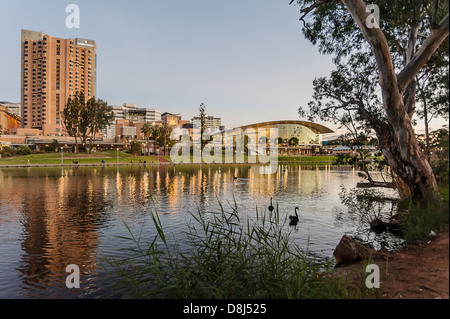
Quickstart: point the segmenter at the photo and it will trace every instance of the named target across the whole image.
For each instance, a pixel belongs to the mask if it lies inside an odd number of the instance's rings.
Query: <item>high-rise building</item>
[[[69,97],[73,96],[78,91],[83,91],[87,100],[96,96],[96,58],[97,46],[95,41],[83,39],[64,39],[52,37],[41,32],[22,30],[21,39],[22,48],[21,77],[22,127],[30,129],[41,129],[46,136],[64,135],[62,120],[62,113]]]

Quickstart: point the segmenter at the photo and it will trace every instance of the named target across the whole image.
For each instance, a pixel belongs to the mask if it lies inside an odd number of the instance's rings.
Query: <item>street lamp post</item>
[[[117,148],[117,163],[119,166],[119,148]]]
[[[61,165],[63,165],[63,147],[61,147]]]

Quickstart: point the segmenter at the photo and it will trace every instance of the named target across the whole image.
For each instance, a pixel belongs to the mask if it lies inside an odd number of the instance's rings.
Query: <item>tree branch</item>
[[[317,1],[308,7],[302,9],[299,11],[303,14],[302,15],[299,20],[302,21],[305,27],[306,29],[307,27],[304,18],[313,10],[318,7],[322,5],[328,3],[335,2],[337,3],[342,1],[339,0],[319,0]],[[289,4],[290,5],[296,0],[291,0]]]
[[[364,119],[369,122],[371,127],[374,129],[378,137],[384,130],[388,129],[386,125],[380,118],[376,117],[366,109],[363,102],[359,100],[358,107],[358,111]]]
[[[413,79],[408,86],[405,93],[404,98],[404,102],[405,110],[411,120],[415,112],[416,92],[416,81],[417,80]]]
[[[402,98],[397,90],[397,77],[391,55],[390,49],[388,43],[384,34],[379,27],[371,27],[366,25],[366,21],[370,13],[362,0],[342,0],[342,1],[355,20],[364,36],[371,47],[374,55],[379,73],[379,80],[383,95],[385,99],[394,100],[399,100]],[[386,112],[394,112],[388,116],[397,117],[398,115],[395,111],[387,109]],[[390,104],[386,100],[385,105]]]
[[[439,0],[435,0],[434,12],[432,16],[431,24],[432,28],[433,28],[437,27],[439,6]]]
[[[414,56],[404,68],[398,76],[398,87],[400,92],[404,92],[407,87],[417,74],[422,68],[430,59],[440,45],[445,39],[449,34],[449,14],[447,14],[442,20],[439,25],[436,29],[432,29],[431,33],[425,41],[421,47]]]
[[[304,17],[317,7],[326,3],[335,2],[341,2],[337,0],[318,0],[310,6],[306,8],[304,8],[299,12],[303,13],[302,18],[301,16],[300,20],[303,20]]]

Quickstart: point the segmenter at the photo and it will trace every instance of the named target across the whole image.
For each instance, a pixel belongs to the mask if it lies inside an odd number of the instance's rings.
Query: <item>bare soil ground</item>
[[[449,299],[449,230],[447,225],[446,231],[440,233],[426,244],[422,245],[408,247],[400,251],[391,254],[387,260],[376,260],[373,262],[379,266],[380,272],[380,290],[378,296],[382,298],[397,299]],[[350,275],[356,281],[355,284],[361,282],[361,271],[363,268],[363,263],[359,263],[341,267],[337,272]]]

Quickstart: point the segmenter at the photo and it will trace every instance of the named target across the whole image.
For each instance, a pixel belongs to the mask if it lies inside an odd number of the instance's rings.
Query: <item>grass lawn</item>
[[[78,161],[79,164],[100,164],[102,160],[109,164],[117,164],[117,151],[112,151],[98,152],[89,154],[85,153],[63,153],[63,164],[72,164],[73,161]],[[61,164],[61,153],[44,153],[42,154],[34,154],[26,156],[22,156],[0,159],[0,165],[26,165],[29,160],[31,164],[53,164],[57,165]],[[132,163],[138,163],[140,159],[143,162],[152,163],[150,162],[158,163],[157,157],[151,156],[136,156],[122,152],[119,152],[119,164]]]
[[[114,151],[108,151],[92,153],[63,153],[63,160],[64,164],[72,164],[73,161],[77,161],[81,164],[99,164],[103,160],[108,164],[117,164],[117,151],[113,150]],[[29,160],[31,164],[38,164],[57,165],[61,164],[61,153],[43,153],[41,154],[34,154],[26,156],[19,156],[0,159],[0,165],[26,165]],[[278,156],[278,162],[324,162],[333,161],[336,157],[322,156]],[[137,163],[140,161],[150,163],[159,163],[158,159],[154,156],[136,156],[123,152],[119,152],[119,164],[132,163],[130,162]],[[171,162],[170,156],[163,157],[169,162]],[[248,163],[248,157],[244,155],[244,162]],[[191,163],[193,162],[193,158],[191,155]]]
[[[326,162],[333,161],[338,157],[334,156],[330,156],[326,155],[324,156],[279,156],[278,159],[279,162]]]
[[[117,150],[108,151],[91,153],[63,153],[64,164],[72,164],[72,162],[76,160],[81,164],[95,164],[99,163],[103,160],[108,164],[117,164]],[[44,153],[40,154],[34,154],[26,156],[19,156],[8,158],[4,158],[0,159],[0,165],[26,165],[28,160],[29,160],[31,164],[45,164],[49,165],[53,164],[57,165],[61,164],[61,153]],[[324,155],[326,156],[278,156],[278,162],[328,162],[333,161],[338,157]],[[159,163],[157,157],[153,156],[136,156],[123,152],[119,152],[119,164],[132,163],[138,163],[140,159],[143,162],[152,163],[150,162]],[[248,163],[248,157],[244,155],[244,163]],[[169,162],[171,162],[170,156],[163,157]],[[193,157],[191,154],[191,164],[193,161]],[[224,155],[222,158],[225,159]]]

